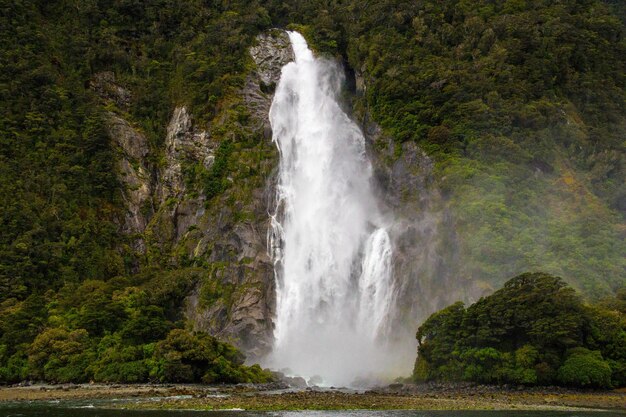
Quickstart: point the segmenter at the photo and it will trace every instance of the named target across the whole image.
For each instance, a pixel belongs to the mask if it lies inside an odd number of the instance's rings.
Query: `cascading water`
[[[315,58],[301,35],[295,32],[288,32],[295,55],[295,61],[284,66],[270,111],[270,120],[274,134],[273,139],[280,150],[280,168],[277,189],[277,209],[273,217],[269,246],[274,261],[277,281],[277,300],[275,326],[275,346],[267,365],[277,368],[287,368],[289,373],[307,378],[319,375],[325,385],[352,385],[357,379],[374,381],[408,372],[406,358],[390,348],[385,333],[394,304],[394,289],[392,277],[392,245],[387,229],[388,225],[378,206],[371,186],[372,168],[366,155],[364,137],[357,125],[343,112],[336,100],[343,78],[339,66],[329,61]]]

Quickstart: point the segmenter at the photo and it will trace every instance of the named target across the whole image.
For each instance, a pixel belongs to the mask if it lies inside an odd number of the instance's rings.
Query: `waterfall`
[[[325,385],[353,385],[356,380],[375,380],[410,372],[405,361],[398,357],[388,342],[386,332],[394,304],[394,292],[392,268],[392,245],[388,231],[390,222],[381,212],[372,189],[372,168],[365,151],[365,140],[359,128],[342,110],[336,98],[343,81],[343,73],[337,63],[314,57],[300,33],[288,32],[295,55],[295,61],[285,65],[270,110],[273,139],[279,149],[280,159],[276,211],[271,220],[272,226],[268,243],[275,266],[277,297],[275,325],[275,346],[267,365],[307,378],[319,376]]]

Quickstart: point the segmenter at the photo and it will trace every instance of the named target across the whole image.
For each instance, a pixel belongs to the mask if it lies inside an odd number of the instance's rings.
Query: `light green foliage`
[[[94,358],[93,352],[88,349],[89,339],[88,332],[84,329],[69,331],[62,328],[56,328],[43,331],[34,340],[29,349],[28,363],[31,377],[36,379],[57,382],[84,382],[88,380],[87,367]]]
[[[465,380],[486,383],[511,383],[527,385],[548,384],[559,384],[582,387],[597,387],[624,386],[626,320],[621,312],[600,307],[584,305],[579,297],[558,278],[542,273],[526,273],[512,279],[500,290],[465,309],[460,302],[434,314],[418,329],[417,336],[419,347],[414,373],[414,380]]]
[[[102,338],[95,349],[97,353],[97,359],[89,366],[88,370],[93,376],[93,381],[110,382],[141,382],[154,379],[153,375],[150,373],[154,348],[154,344],[140,345],[142,344],[130,345],[123,343],[121,335],[117,334],[113,335],[108,335]]]

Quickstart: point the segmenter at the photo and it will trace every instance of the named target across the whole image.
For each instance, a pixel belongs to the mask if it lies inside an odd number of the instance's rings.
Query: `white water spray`
[[[315,58],[300,33],[288,32],[295,55],[295,61],[284,66],[270,111],[270,120],[274,134],[273,139],[280,150],[280,170],[277,188],[277,209],[273,217],[269,246],[274,261],[277,280],[277,301],[275,327],[275,346],[268,365],[278,368],[288,368],[292,374],[309,378],[318,374],[326,385],[353,385],[356,380],[378,381],[408,372],[406,358],[391,349],[385,334],[394,304],[394,290],[392,276],[392,246],[385,220],[378,207],[371,185],[372,167],[366,156],[364,138],[359,128],[341,109],[335,98],[343,80],[342,73],[335,63]]]

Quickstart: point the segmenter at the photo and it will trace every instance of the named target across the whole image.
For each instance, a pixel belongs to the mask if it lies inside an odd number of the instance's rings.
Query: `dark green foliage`
[[[510,280],[492,296],[481,299],[467,310],[463,323],[464,329],[469,331],[468,340],[470,345],[479,347],[494,346],[512,351],[529,343],[544,352],[552,349],[559,350],[579,345],[582,341],[582,329],[583,325],[582,304],[572,288],[566,286],[562,279],[545,274],[535,273],[533,274],[524,274]]]
[[[97,353],[97,358],[87,369],[94,381],[107,382],[140,382],[156,380],[156,370],[154,366],[155,362],[153,359],[154,349],[154,343],[142,344],[140,343],[129,345],[123,341],[121,335],[116,334],[114,335],[108,335],[102,338],[94,349]]]
[[[233,150],[232,141],[226,140],[221,142],[216,152],[214,161],[210,169],[206,174],[204,180],[204,190],[208,200],[222,193],[228,186],[227,178],[229,159]]]
[[[164,309],[153,304],[145,288],[153,288],[158,279],[150,280],[151,287],[129,286],[125,280],[114,279],[107,282],[88,280],[79,285],[69,284],[50,299],[39,298],[36,303],[30,299],[3,310],[0,344],[0,383],[16,382],[26,379],[43,380],[53,382],[86,382],[91,380],[105,382],[144,382],[149,381],[210,382],[218,383],[263,382],[271,380],[271,375],[256,366],[251,367],[243,366],[243,355],[232,346],[205,334],[194,334],[175,328],[177,324],[169,320]],[[32,342],[12,343],[10,336],[29,336],[29,332],[13,329],[15,324],[27,325],[19,317],[31,318],[44,314],[48,316],[47,324],[33,319],[32,323],[39,326],[31,332]],[[180,313],[178,308],[172,319],[176,319]],[[191,280],[197,271],[190,269]]]
[[[418,330],[416,335],[419,345],[414,377],[418,381],[433,379],[474,381],[484,383],[511,383],[529,385],[557,383],[570,386],[603,388],[626,385],[624,370],[626,363],[626,319],[621,312],[606,310],[600,307],[584,305],[579,297],[557,277],[541,273],[526,273],[512,279],[492,295],[482,299],[466,309],[459,302],[432,315]]]
[[[115,72],[118,80],[133,92],[128,108],[112,110],[129,112],[124,115],[142,128],[154,147],[153,158],[161,153],[165,127],[174,104],[186,103],[204,124],[215,116],[223,99],[242,84],[247,63],[246,48],[250,45],[253,35],[270,24],[268,13],[257,2],[213,2],[210,8],[200,1],[185,2],[184,7],[167,0],[153,0],[140,5],[121,2],[97,2],[88,4],[57,2],[39,6],[35,3],[3,1],[1,18],[0,87],[0,194],[12,197],[1,199],[0,211],[3,226],[0,238],[0,301],[14,297],[23,301],[31,292],[60,288],[66,281],[100,280],[127,273],[129,253],[122,249],[126,239],[118,229],[123,213],[114,166],[115,160],[104,118],[102,104],[87,87],[95,74],[104,70]],[[217,194],[224,189],[228,149],[223,149],[207,181],[209,194]],[[125,105],[108,103],[109,108]]]
[[[228,383],[249,382],[270,382],[273,377],[268,371],[264,371],[257,365],[249,367],[243,365],[244,357],[230,345],[220,342],[216,339],[204,333],[192,333],[182,330],[173,330],[166,339],[160,342],[157,346],[155,357],[159,364],[159,371],[157,375],[161,381],[190,382],[201,380],[206,383],[224,382]]]
[[[341,57],[368,86],[351,97],[358,116],[372,116],[396,142],[415,141],[436,159],[436,175],[457,230],[463,275],[492,285],[530,267],[560,274],[588,295],[604,296],[623,285],[624,258],[623,219],[626,196],[624,173],[624,8],[620,2],[592,0],[537,1],[455,0],[439,1],[222,1],[22,1],[0,0],[0,212],[0,383],[39,377],[53,381],[123,381],[168,380],[243,381],[267,378],[259,368],[241,368],[235,356],[217,350],[219,343],[197,335],[179,333],[181,302],[197,282],[202,282],[201,302],[228,304],[235,289],[214,278],[213,262],[155,246],[138,255],[120,228],[125,214],[115,171],[116,152],[107,132],[107,111],[122,116],[149,138],[149,162],[155,170],[162,161],[166,125],[175,106],[186,104],[198,128],[206,128],[218,145],[213,166],[183,166],[188,189],[207,196],[207,210],[232,209],[230,223],[251,219],[244,208],[270,171],[274,148],[246,129],[249,116],[236,95],[252,66],[246,51],[257,33],[274,25],[301,30],[315,50]],[[587,307],[557,281],[541,280],[529,295],[510,286],[503,295],[519,305],[515,308],[484,300],[475,307],[453,306],[422,326],[423,340],[442,340],[422,345],[434,363],[415,365],[424,379],[436,372],[452,377],[533,384],[556,380],[565,349],[583,345],[600,353],[611,369],[612,385],[626,385],[626,335],[623,330],[624,296],[603,303],[619,313]],[[129,103],[101,99],[88,86],[101,71],[114,72],[117,82],[131,92]],[[552,304],[540,296],[542,290],[559,301]],[[465,339],[465,351],[448,348]],[[186,350],[177,340],[196,346]],[[191,356],[200,351],[199,366]],[[231,272],[226,262],[218,266]]]
[[[17,2],[0,0],[0,179],[0,221],[0,384],[32,378],[58,382],[101,381],[130,382],[166,379],[155,356],[157,342],[166,339],[171,330],[181,326],[181,302],[206,270],[181,268],[166,251],[141,257],[131,249],[130,238],[122,233],[124,208],[116,173],[116,150],[107,130],[108,112],[115,112],[130,122],[148,138],[150,164],[159,165],[167,122],[175,105],[185,104],[201,128],[232,103],[233,92],[242,86],[250,63],[246,51],[256,33],[270,26],[270,17],[260,3],[247,1],[187,2],[183,5],[169,0],[94,2]],[[212,169],[195,178],[210,198],[223,193],[230,183],[234,133],[245,120],[241,112],[230,125],[212,133],[220,143]],[[226,354],[214,368],[216,382],[254,381],[265,378],[256,368],[242,368]],[[98,97],[90,86],[98,73],[113,72],[118,83],[130,91],[129,102]]]
[[[456,342],[461,338],[462,322],[465,315],[465,310],[463,303],[459,302],[455,304],[435,313],[424,323],[419,328],[416,336],[419,343],[419,348],[421,356],[428,358],[429,367],[440,370],[442,375],[448,375],[452,378],[453,377],[459,376],[461,370],[456,359],[452,357],[452,351]],[[419,360],[416,364],[416,369],[420,368],[421,378],[424,379],[430,377],[430,372],[426,374]],[[436,340],[436,343],[430,343],[429,340]]]
[[[585,387],[606,388],[611,386],[611,367],[603,359],[599,351],[592,352],[582,348],[578,348],[569,353],[567,358],[558,371],[558,381],[565,385],[580,387]]]

